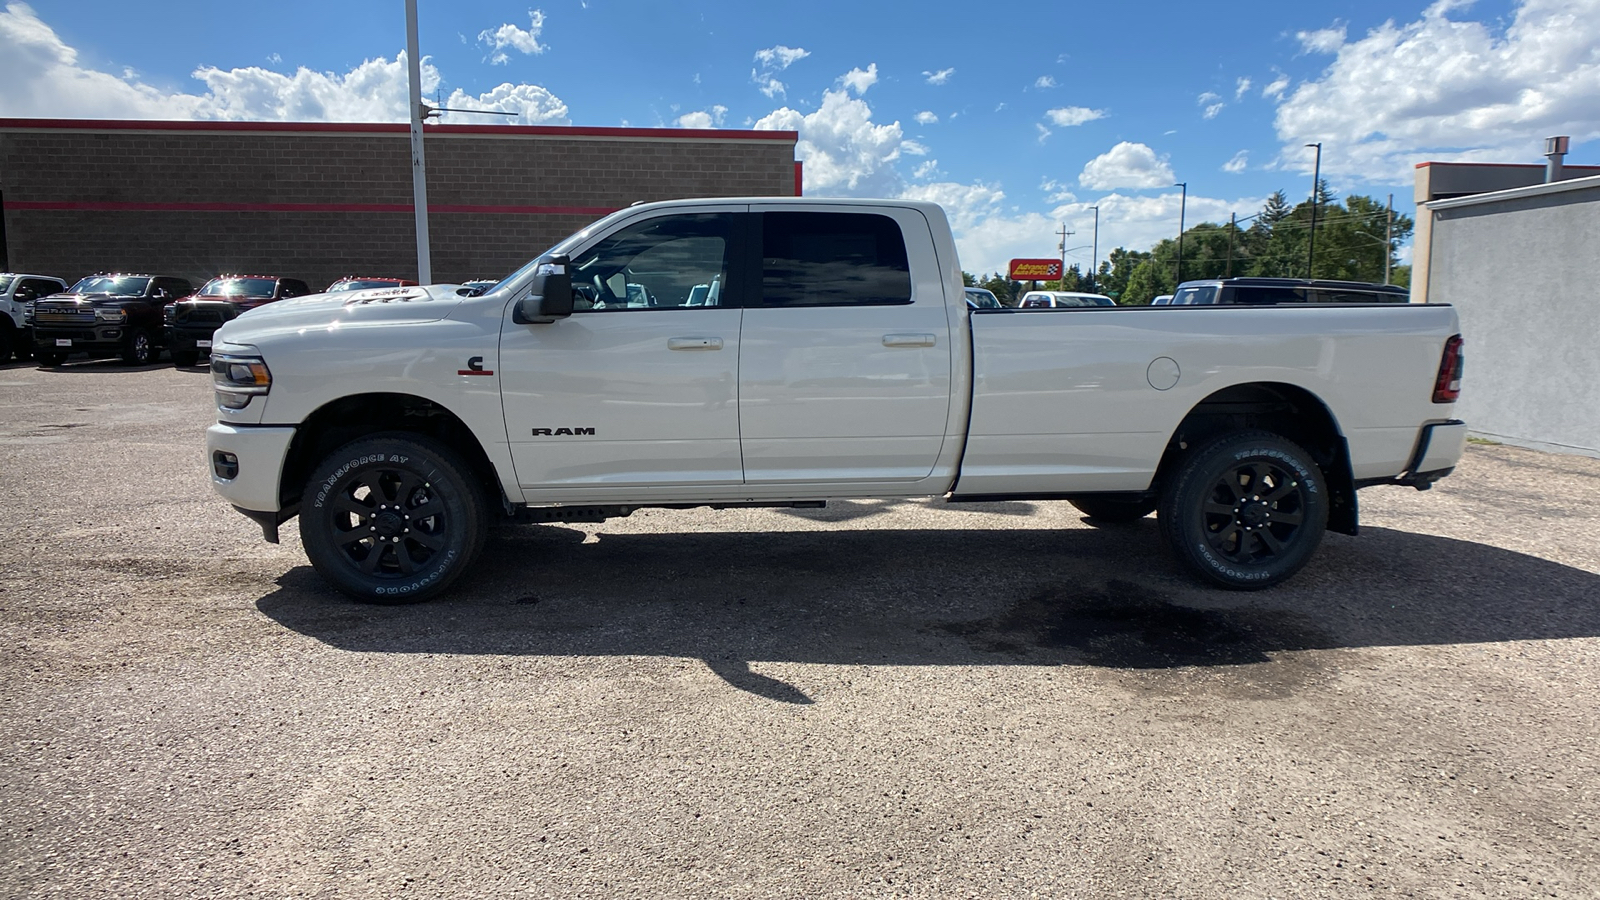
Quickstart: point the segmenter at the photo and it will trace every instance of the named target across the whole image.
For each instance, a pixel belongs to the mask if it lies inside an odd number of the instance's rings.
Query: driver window
[[[687,309],[736,305],[722,292],[727,279],[728,253],[732,231],[733,214],[715,213],[659,217],[630,225],[574,259],[571,268],[575,296],[573,312],[605,312],[635,309]]]

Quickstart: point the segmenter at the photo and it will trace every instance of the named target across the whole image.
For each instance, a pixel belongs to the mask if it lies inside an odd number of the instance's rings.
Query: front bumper
[[[296,433],[294,427],[240,426],[218,423],[207,429],[206,462],[214,489],[241,512],[270,514],[285,511],[280,496],[281,475],[289,447]]]
[[[40,327],[36,324],[33,331],[33,343],[37,352],[67,352],[112,353],[119,352],[126,344],[131,330],[125,325],[70,327]]]
[[[177,325],[169,325],[164,329],[167,349],[181,352],[192,351],[207,353],[211,352],[214,333],[222,326],[218,324],[209,324],[195,326]]]

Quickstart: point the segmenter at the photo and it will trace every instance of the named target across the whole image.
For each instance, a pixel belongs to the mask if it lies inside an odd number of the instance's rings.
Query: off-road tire
[[[10,325],[10,320],[7,316],[4,326],[0,326],[0,364],[10,361],[14,351],[21,358],[20,348],[22,343],[15,331]]]
[[[198,351],[182,350],[174,350],[170,352],[172,361],[175,367],[184,368],[195,366],[198,362],[200,355]]]
[[[1128,498],[1112,496],[1103,497],[1081,497],[1068,500],[1071,504],[1091,520],[1091,524],[1125,524],[1144,518],[1157,509],[1158,502],[1155,497],[1142,497]]]
[[[159,355],[160,351],[156,347],[148,331],[140,329],[134,331],[129,337],[120,354],[122,362],[127,365],[146,365],[154,361]]]
[[[468,568],[482,548],[488,529],[487,505],[469,467],[450,448],[421,435],[388,432],[352,442],[329,454],[317,467],[302,494],[299,518],[303,547],[317,572],[336,588],[360,602],[384,604],[415,603],[438,595]]]
[[[1319,466],[1304,449],[1277,435],[1259,430],[1221,436],[1186,453],[1163,491],[1159,508],[1160,532],[1180,562],[1200,578],[1216,586],[1237,590],[1257,590],[1277,584],[1297,573],[1310,559],[1325,532],[1329,504],[1327,483]]]

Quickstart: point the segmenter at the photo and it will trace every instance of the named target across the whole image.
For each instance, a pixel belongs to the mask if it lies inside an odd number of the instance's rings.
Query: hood
[[[95,305],[134,301],[139,301],[145,299],[142,295],[133,295],[102,293],[63,293],[40,298],[36,303],[86,304]]]
[[[253,335],[267,333],[300,332],[399,323],[421,323],[437,321],[445,317],[465,300],[455,292],[458,286],[454,284],[381,288],[325,294],[317,294],[265,303],[244,313],[224,326],[225,335],[219,331],[219,338],[239,343],[252,343]]]

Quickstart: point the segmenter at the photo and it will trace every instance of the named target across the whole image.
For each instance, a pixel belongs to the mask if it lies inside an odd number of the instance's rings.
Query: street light
[[[1178,237],[1177,283],[1182,284],[1183,240],[1184,226],[1186,211],[1186,198],[1187,182],[1173,184],[1182,188],[1182,195],[1180,209],[1180,229]]]
[[[1311,197],[1312,201],[1310,231],[1308,253],[1308,278],[1314,278],[1314,252],[1320,177],[1320,159],[1322,151],[1322,142],[1307,143],[1305,147],[1314,147],[1316,151],[1314,174]]]
[[[1097,205],[1088,208],[1094,212],[1093,245],[1090,274],[1090,292],[1097,292],[1098,246],[1098,216],[1099,208]]]
[[[410,128],[413,174],[413,185],[419,283],[432,284],[423,134],[422,124],[427,112],[421,98],[420,61],[417,18],[417,0],[406,0],[407,55],[409,72]]]

